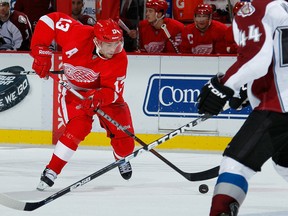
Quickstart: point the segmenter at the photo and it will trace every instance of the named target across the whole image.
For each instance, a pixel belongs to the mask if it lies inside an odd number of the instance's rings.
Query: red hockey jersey
[[[94,29],[90,26],[82,24],[65,14],[57,12],[55,12],[41,17],[35,29],[31,44],[31,50],[35,46],[39,45],[49,47],[53,39],[62,47],[62,57],[65,76],[73,88],[77,90],[84,90],[97,89],[97,95],[94,96],[98,97],[102,106],[119,101],[123,101],[122,97],[124,80],[125,80],[128,60],[124,49],[118,54],[116,54],[110,59],[105,60],[92,54],[95,47],[93,40],[94,36]]]
[[[196,27],[195,23],[187,25],[184,30],[182,36],[182,42],[180,46],[180,49],[182,53],[202,54],[227,54],[226,49],[225,34],[227,27],[226,25],[220,22],[213,20],[212,20],[211,24],[208,29],[204,32],[199,31]]]
[[[169,41],[166,35],[162,29],[156,29],[146,20],[144,20],[139,23],[139,31],[140,49],[142,52],[155,53],[176,53],[175,49],[174,49],[172,44]],[[173,19],[169,18],[164,18],[164,21],[173,41],[174,41],[176,46],[178,47],[181,41],[181,35],[182,31],[184,28],[184,24],[181,23]]]

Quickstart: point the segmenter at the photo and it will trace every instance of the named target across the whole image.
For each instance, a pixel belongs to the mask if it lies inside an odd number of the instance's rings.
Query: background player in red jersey
[[[231,108],[238,108],[232,102],[231,97],[236,97],[243,100],[246,98],[241,96],[241,86],[247,83],[247,92],[250,104],[253,109],[246,120],[243,125],[225,149],[221,163],[218,178],[215,187],[210,212],[210,216],[237,216],[239,208],[244,201],[248,192],[248,182],[256,173],[261,171],[261,167],[270,158],[277,172],[288,182],[288,88],[287,84],[288,76],[287,72],[288,62],[288,50],[284,47],[288,47],[287,37],[285,33],[288,31],[288,2],[281,0],[254,0],[243,5],[237,13],[233,21],[233,26],[234,38],[238,45],[238,53],[237,61],[226,71],[225,75],[215,76],[202,88],[199,98],[198,110],[200,114],[207,113],[218,115],[228,100]]]
[[[195,8],[194,17],[194,23],[186,25],[184,29],[182,35],[182,42],[180,46],[181,53],[204,54],[223,54],[227,53],[226,50],[225,34],[227,27],[226,25],[218,21],[212,19],[212,9],[211,5],[207,4],[200,4]]]
[[[180,22],[170,18],[166,18],[165,15],[168,8],[168,3],[164,0],[147,0],[146,5],[146,19],[139,22],[139,33],[140,51],[144,52],[153,53],[175,53],[176,51],[172,44],[169,41],[161,26],[165,23],[167,28],[170,33],[172,39],[177,47],[178,47],[181,41],[181,34],[185,24],[180,23]]]
[[[129,107],[124,100],[123,93],[128,61],[126,53],[123,47],[123,41],[122,32],[117,23],[111,19],[105,20],[99,20],[94,27],[83,25],[70,17],[62,13],[55,12],[41,17],[36,26],[31,45],[32,50],[31,55],[35,58],[32,67],[42,79],[49,76],[49,71],[51,67],[51,52],[48,48],[53,38],[62,48],[62,54],[64,74],[69,85],[85,97],[92,97],[92,99],[81,100],[68,90],[64,89],[61,100],[61,110],[66,126],[65,130],[56,145],[51,159],[42,174],[40,182],[37,189],[42,190],[53,185],[55,180],[58,175],[77,149],[80,142],[91,132],[93,120],[94,111],[98,106],[106,113],[130,131],[134,133]],[[111,140],[115,158],[117,160],[133,152],[134,148],[134,140],[105,119],[99,115],[100,125],[107,131],[107,135]],[[129,180],[132,174],[131,164],[128,162],[119,165],[120,173],[124,179]],[[96,57],[92,53],[96,45]]]
[[[88,25],[94,26],[96,22],[94,18],[88,15],[84,14],[82,14],[82,10],[84,6],[84,4],[83,0],[72,0],[72,19],[73,17],[76,21],[77,20],[83,24]]]

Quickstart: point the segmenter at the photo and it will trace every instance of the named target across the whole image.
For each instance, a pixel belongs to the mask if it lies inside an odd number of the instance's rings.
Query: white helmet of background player
[[[204,32],[208,29],[210,25],[212,20],[212,16],[213,10],[211,5],[209,4],[200,4],[195,8],[194,13],[194,21],[196,26],[200,31]]]
[[[164,18],[165,18],[166,12],[168,8],[168,3],[165,1],[167,0],[147,0],[146,5],[146,18],[148,21],[150,23],[155,26],[158,22],[160,20]],[[158,18],[159,11],[162,15],[159,17]]]
[[[115,21],[110,18],[111,19],[101,20],[97,21],[97,22],[94,26],[94,32],[95,36],[94,41],[96,48],[96,52],[98,56],[104,59],[108,59],[112,58],[114,54],[120,53],[123,49],[123,33],[119,26]]]

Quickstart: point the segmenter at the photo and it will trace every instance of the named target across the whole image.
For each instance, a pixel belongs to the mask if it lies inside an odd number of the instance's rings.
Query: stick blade
[[[32,211],[42,206],[49,202],[44,202],[47,200],[43,200],[38,202],[28,202],[16,200],[6,195],[2,194],[0,194],[0,204],[9,208],[18,210],[23,211]]]
[[[22,212],[25,208],[26,204],[26,202],[19,201],[12,198],[6,195],[2,194],[0,194],[0,204],[7,207],[18,210],[22,210]]]
[[[217,167],[211,168],[211,169],[196,173],[189,173],[189,176],[188,177],[190,181],[200,181],[216,178],[218,176],[220,167],[219,166],[215,166]]]

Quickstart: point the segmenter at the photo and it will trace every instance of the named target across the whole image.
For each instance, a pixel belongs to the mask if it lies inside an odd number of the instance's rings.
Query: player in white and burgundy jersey
[[[254,0],[243,5],[237,13],[233,22],[233,30],[234,38],[238,46],[238,54],[237,61],[226,71],[225,75],[219,75],[212,78],[201,90],[198,107],[199,113],[208,113],[216,116],[223,108],[228,100],[231,108],[237,108],[246,98],[242,86],[247,84],[247,90],[248,98],[253,109],[243,125],[224,151],[218,178],[214,190],[210,216],[237,216],[239,208],[244,201],[248,190],[248,182],[256,173],[261,171],[262,165],[271,158],[276,171],[288,182],[288,75],[288,44],[287,40],[288,34],[288,2],[281,0]]]
[[[182,53],[203,54],[227,54],[226,49],[225,34],[227,27],[226,25],[218,21],[212,19],[212,6],[208,4],[200,4],[195,8],[194,15],[194,23],[186,25],[182,33],[182,42],[180,45],[180,50]]]
[[[0,0],[0,50],[13,50],[26,51],[30,50],[30,45],[32,33],[31,25],[27,16],[23,13],[15,10],[12,13],[10,10],[10,0]]]
[[[49,71],[51,67],[51,52],[48,48],[53,39],[62,47],[62,55],[65,78],[70,86],[81,94],[86,98],[93,97],[93,100],[87,99],[83,101],[70,92],[64,89],[62,98],[60,98],[61,104],[61,111],[66,124],[66,128],[56,145],[54,152],[50,161],[42,175],[38,190],[43,190],[48,187],[53,185],[55,180],[58,175],[77,149],[80,142],[91,132],[93,120],[94,111],[98,106],[111,117],[133,133],[134,131],[129,108],[123,97],[124,83],[126,77],[127,67],[127,56],[123,46],[123,41],[122,32],[118,24],[111,19],[105,20],[99,20],[95,26],[83,25],[70,17],[62,13],[55,12],[41,17],[36,26],[32,40],[31,47],[34,60],[32,68],[36,71],[41,78],[49,77]],[[114,151],[114,155],[117,160],[131,153],[134,148],[134,140],[98,114],[98,116],[101,126],[107,131],[107,135],[111,140],[111,144]],[[128,162],[119,166],[120,173],[124,179],[129,179],[132,174],[131,164]],[[96,56],[92,55],[96,45]]]
[[[176,47],[178,47],[181,42],[181,35],[184,25],[178,21],[170,18],[166,18],[165,15],[168,8],[168,3],[164,0],[147,0],[146,5],[146,19],[141,21],[139,24],[139,30],[140,50],[141,52],[156,53],[175,53],[177,52],[171,43],[168,39],[164,31],[161,27],[164,23],[166,26]]]

